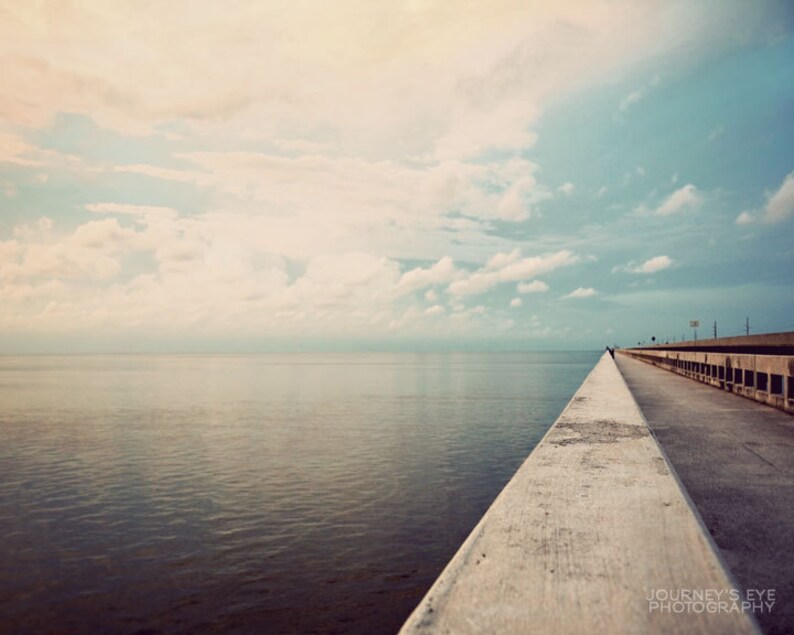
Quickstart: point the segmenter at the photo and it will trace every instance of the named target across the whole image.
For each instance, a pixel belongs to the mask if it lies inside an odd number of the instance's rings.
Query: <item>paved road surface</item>
[[[776,589],[776,603],[770,614],[755,614],[763,631],[770,634],[794,634],[794,417],[788,414],[621,355],[616,355],[616,361],[642,411],[699,512],[739,585],[747,589]]]

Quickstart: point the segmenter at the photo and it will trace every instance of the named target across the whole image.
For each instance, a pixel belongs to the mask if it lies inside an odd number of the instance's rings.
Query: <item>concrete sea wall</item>
[[[402,634],[435,633],[757,633],[757,627],[751,616],[742,612],[691,610],[676,612],[672,606],[656,606],[652,603],[671,594],[710,591],[724,595],[735,587],[717,552],[611,357],[605,353],[549,431],[511,479],[401,629]]]

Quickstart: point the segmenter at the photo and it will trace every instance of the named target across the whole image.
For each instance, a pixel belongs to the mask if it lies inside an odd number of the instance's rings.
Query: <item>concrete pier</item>
[[[758,632],[751,613],[692,609],[681,612],[652,604],[674,595],[709,592],[726,601],[735,584],[655,438],[610,355],[604,355],[548,432],[488,510],[403,627],[402,633],[748,633]]]
[[[699,512],[737,582],[745,589],[775,589],[777,599],[772,611],[756,614],[765,633],[794,633],[794,472],[794,419],[790,415],[724,392],[702,384],[618,353],[616,361],[642,411]],[[720,381],[717,371],[713,379]]]

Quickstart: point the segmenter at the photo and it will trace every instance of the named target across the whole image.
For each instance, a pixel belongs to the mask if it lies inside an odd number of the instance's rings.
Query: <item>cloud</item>
[[[588,298],[599,294],[594,288],[586,288],[580,287],[562,297],[565,299],[571,299]]]
[[[619,106],[619,112],[625,112],[646,97],[648,93],[660,83],[661,78],[659,74],[656,74],[646,86],[631,92],[621,99]]]
[[[567,182],[558,187],[558,191],[567,196],[572,194],[575,190],[575,186],[572,182]]]
[[[539,280],[534,280],[530,282],[520,282],[517,286],[517,292],[521,294],[525,294],[542,292],[546,292],[550,287],[544,282]]]
[[[517,248],[509,252],[501,252],[494,255],[488,259],[483,269],[486,271],[492,271],[502,269],[520,260],[522,256],[520,249]]]
[[[670,268],[673,264],[673,260],[665,255],[661,255],[649,259],[638,265],[632,262],[628,263],[627,265],[614,267],[612,273],[621,272],[625,272],[639,274],[652,274]]]
[[[522,306],[523,305],[523,301],[520,297],[516,297],[510,300],[510,307],[513,308],[517,308]]]
[[[398,261],[358,250],[316,254],[305,260],[289,264],[279,256],[259,249],[257,232],[231,232],[225,218],[210,213],[186,216],[171,208],[153,208],[115,203],[91,203],[92,213],[104,216],[69,229],[46,218],[16,227],[12,240],[0,241],[0,301],[9,309],[0,315],[2,328],[43,330],[58,334],[90,329],[94,332],[153,332],[248,336],[265,333],[272,337],[304,336],[308,333],[356,337],[397,331],[404,333],[452,332],[489,334],[499,327],[500,313],[489,314],[485,305],[455,307],[456,322],[426,322],[423,318],[448,312],[432,288],[416,298],[405,290],[457,276],[452,258],[442,258],[428,266],[405,270]],[[491,259],[498,266],[492,273],[510,278],[518,275],[513,268],[551,268],[561,263],[541,257],[542,262],[518,256]],[[120,276],[126,261],[137,261],[136,272]],[[132,220],[130,227],[121,223]]]
[[[735,220],[736,225],[746,225],[751,224],[755,222],[755,218],[752,214],[747,211],[744,211],[739,214]]]
[[[579,261],[579,257],[568,250],[563,250],[542,256],[528,257],[520,257],[518,250],[508,253],[501,253],[496,255],[489,260],[485,267],[475,271],[466,277],[451,283],[448,290],[451,294],[460,296],[481,294],[494,286],[504,282],[515,282],[532,278],[539,275],[553,271],[558,268],[572,265]]]
[[[637,273],[642,273],[646,274],[655,273],[670,268],[673,264],[673,260],[665,255],[660,255],[652,258],[646,261],[634,270]]]
[[[683,2],[676,20],[659,20],[668,10],[649,5],[629,12],[619,3],[528,3],[512,0],[461,7],[442,2],[389,4],[348,0],[342,9],[329,3],[277,5],[250,0],[230,0],[221,12],[210,0],[192,2],[191,9],[147,0],[131,4],[87,0],[75,2],[5,2],[0,10],[0,65],[9,72],[0,73],[0,161],[25,179],[16,182],[20,201],[46,167],[59,191],[68,191],[67,177],[79,175],[80,197],[66,196],[51,213],[60,223],[1,223],[0,268],[0,329],[137,329],[140,333],[292,335],[362,334],[416,329],[433,322],[446,329],[448,320],[423,320],[427,303],[437,306],[442,287],[458,302],[507,282],[521,293],[546,291],[549,285],[532,278],[578,262],[580,257],[560,247],[535,247],[541,255],[526,258],[505,235],[502,224],[533,220],[556,192],[535,163],[522,158],[535,141],[539,117],[563,96],[615,78],[685,42],[713,44],[710,15]],[[107,143],[73,143],[86,156],[78,157],[37,146],[46,142],[68,144],[83,128],[64,131],[58,113],[73,113]],[[488,297],[479,306],[462,311],[487,334],[496,326],[499,311],[488,312]],[[72,200],[94,201],[81,209],[69,209]],[[101,156],[86,147],[103,146]]]
[[[0,264],[0,279],[10,287],[28,284],[34,285],[53,280],[72,282],[79,281],[91,282],[110,279],[121,271],[121,258],[132,249],[138,235],[135,231],[121,226],[116,219],[105,219],[88,222],[78,226],[73,232],[62,237],[54,232],[52,219],[43,216],[34,224],[19,225],[14,229],[15,240],[3,243],[4,262]]]
[[[518,222],[529,219],[533,213],[535,205],[540,201],[551,198],[551,194],[538,187],[533,177],[529,176],[519,179],[510,185],[496,208],[500,219]]]
[[[283,8],[253,0],[232,0],[219,17],[215,4],[207,0],[191,3],[191,12],[145,0],[134,5],[110,5],[103,0],[87,0],[79,3],[6,3],[0,28],[3,43],[2,66],[11,70],[0,83],[0,117],[22,126],[44,126],[56,112],[90,113],[101,125],[134,134],[145,134],[162,122],[182,121],[191,124],[183,137],[195,130],[227,133],[225,137],[289,141],[298,152],[317,152],[331,137],[352,155],[431,156],[440,161],[477,156],[488,148],[526,148],[535,138],[530,126],[551,98],[567,89],[608,77],[628,59],[641,62],[699,34],[698,11],[688,10],[676,23],[660,20],[661,8],[627,12],[619,5],[594,5],[586,0],[536,5],[509,0],[467,7],[464,13],[444,3],[390,5],[360,0],[348,0],[343,11],[329,5],[306,7],[302,1]],[[306,131],[333,131],[324,138],[307,138]],[[263,66],[262,59],[277,61]]]
[[[794,214],[794,171],[786,176],[776,191],[766,193],[766,203],[762,210],[742,211],[734,221],[736,225],[744,226],[749,225],[760,219],[765,223],[772,224],[783,222]]]
[[[448,257],[444,257],[429,268],[416,268],[403,274],[400,279],[398,285],[398,289],[405,294],[431,285],[445,283],[453,279],[458,273],[453,260]]]
[[[784,179],[779,188],[768,197],[766,205],[764,209],[763,218],[764,222],[769,223],[777,223],[785,220],[794,215],[794,171],[791,171]]]
[[[619,108],[620,111],[623,112],[627,111],[631,106],[639,102],[644,96],[644,91],[640,90],[635,90],[627,95],[620,101]]]
[[[173,208],[160,206],[147,206],[113,203],[104,202],[106,203],[98,203],[88,204],[84,207],[89,211],[99,214],[113,214],[128,215],[140,217],[151,217],[174,218],[178,216],[179,212]]]
[[[26,166],[34,166],[40,163],[33,158],[38,154],[38,149],[19,137],[0,130],[0,164],[5,163]]]
[[[655,214],[659,216],[669,216],[689,210],[695,209],[701,205],[703,198],[695,186],[691,184],[687,184],[674,192],[656,208]]]

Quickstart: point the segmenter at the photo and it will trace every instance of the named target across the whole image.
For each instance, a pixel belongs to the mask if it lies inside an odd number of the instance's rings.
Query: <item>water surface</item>
[[[0,631],[19,633],[388,633],[396,631],[497,494],[550,425],[597,360],[599,353],[429,354],[358,354],[0,357]]]

